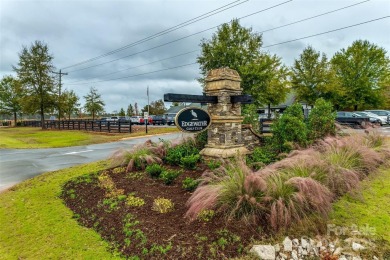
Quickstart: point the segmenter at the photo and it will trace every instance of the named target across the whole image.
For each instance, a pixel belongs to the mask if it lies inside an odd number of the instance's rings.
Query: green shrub
[[[306,146],[307,142],[307,127],[305,123],[301,105],[297,103],[287,108],[282,116],[278,116],[274,122],[271,127],[273,135],[273,142],[278,148],[280,152],[289,152],[287,147],[285,145],[286,143],[291,142],[296,143],[301,146]]]
[[[311,111],[309,115],[308,120],[309,135],[311,140],[315,140],[324,137],[328,135],[335,135],[335,123],[336,113],[333,109],[332,103],[330,103],[321,98],[316,100],[314,107]]]
[[[174,147],[168,148],[167,151],[165,159],[166,162],[171,165],[180,165],[181,161],[182,158],[187,156],[199,154],[199,150],[196,146],[195,142],[191,139],[188,139],[183,143]]]
[[[264,166],[276,161],[277,159],[277,153],[274,151],[268,146],[263,146],[259,147],[255,147],[252,154],[248,155],[246,159],[248,165],[257,170],[263,167]]]
[[[202,150],[205,146],[206,145],[208,140],[208,136],[207,131],[204,131],[200,133],[195,135],[195,142],[197,149]]]
[[[182,158],[181,157],[180,164],[181,166],[187,169],[195,169],[196,167],[197,162],[200,160],[200,156],[199,154],[195,154],[193,155],[189,155]]]
[[[200,180],[196,180],[190,177],[186,177],[184,181],[183,179],[182,186],[182,188],[186,190],[191,192],[195,190],[199,184],[200,182]]]
[[[166,213],[172,211],[174,208],[174,204],[170,199],[160,198],[156,198],[153,203],[152,210],[156,211],[160,213]]]
[[[157,164],[153,164],[148,166],[147,166],[145,170],[152,178],[159,178],[161,174],[164,169],[161,165]]]
[[[181,172],[176,170],[165,170],[161,173],[160,177],[164,182],[167,186],[168,185],[172,184],[175,179],[181,174]]]
[[[211,160],[207,162],[207,165],[210,170],[214,170],[220,167],[222,163],[219,161],[213,160]]]

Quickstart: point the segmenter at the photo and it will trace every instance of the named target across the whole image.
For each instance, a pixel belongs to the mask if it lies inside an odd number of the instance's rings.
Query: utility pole
[[[54,74],[58,74],[59,76],[59,88],[58,109],[58,116],[59,118],[57,119],[61,120],[61,109],[60,100],[61,94],[61,90],[62,82],[61,84],[62,75],[68,75],[68,73],[62,73],[61,69],[60,68],[59,72],[53,72]]]

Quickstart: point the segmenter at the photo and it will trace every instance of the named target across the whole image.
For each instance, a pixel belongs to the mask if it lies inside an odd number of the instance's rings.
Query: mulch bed
[[[61,196],[65,203],[74,213],[80,224],[86,227],[95,229],[103,238],[111,244],[111,250],[125,257],[130,258],[137,256],[142,259],[224,259],[241,255],[247,252],[251,239],[259,239],[260,235],[254,227],[247,226],[242,223],[227,222],[222,214],[217,214],[208,222],[197,220],[191,222],[184,217],[187,209],[186,203],[191,193],[182,189],[182,182],[186,177],[199,178],[207,167],[200,164],[196,170],[184,170],[171,186],[165,185],[161,180],[152,178],[141,172],[127,173],[112,169],[106,170],[118,189],[123,189],[126,195],[132,193],[136,196],[144,199],[145,205],[138,207],[125,206],[125,201],[120,201],[111,208],[109,204],[104,204],[105,196],[105,190],[99,187],[97,177],[99,173],[92,174],[75,179],[65,184]],[[171,199],[175,206],[173,211],[166,213],[160,213],[152,210],[153,200],[159,197]],[[130,235],[124,231],[124,220],[131,216]],[[179,167],[166,167],[179,171]]]

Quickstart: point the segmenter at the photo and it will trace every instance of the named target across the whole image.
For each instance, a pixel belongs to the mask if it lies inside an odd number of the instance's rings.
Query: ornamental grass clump
[[[274,230],[278,230],[289,227],[293,222],[300,222],[311,214],[318,214],[327,215],[331,208],[331,204],[333,196],[332,194],[325,186],[309,177],[291,177],[281,173],[271,175],[267,179],[267,183],[268,187],[267,194],[269,213],[268,222]]]
[[[118,164],[121,166],[126,166],[126,172],[130,172],[136,170],[144,170],[147,165],[156,164],[161,164],[162,160],[159,156],[155,155],[149,147],[141,146],[136,146],[132,151],[124,150],[119,150],[112,156],[112,160],[113,164]]]
[[[217,209],[224,212],[229,220],[236,218],[253,221],[263,216],[265,212],[262,203],[266,186],[265,181],[258,175],[254,175],[252,171],[246,166],[243,159],[238,159],[237,161],[224,165],[213,171],[207,171],[203,174],[201,186],[196,189],[194,193],[187,202],[189,209],[185,215],[191,219],[195,219],[202,210]]]

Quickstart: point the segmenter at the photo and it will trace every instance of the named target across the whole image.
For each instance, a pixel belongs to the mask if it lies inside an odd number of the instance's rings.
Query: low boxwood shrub
[[[147,166],[145,170],[152,178],[159,178],[161,174],[164,169],[161,165],[157,164],[153,164],[148,166]]]
[[[221,161],[211,160],[207,162],[207,165],[210,170],[213,170],[219,168],[221,165],[222,164]]]
[[[212,219],[215,215],[215,211],[213,210],[202,210],[202,212],[201,210],[197,216],[197,219],[204,222],[208,222],[212,220]]]
[[[182,158],[181,157],[180,164],[181,166],[187,169],[195,169],[196,167],[197,162],[200,160],[200,155],[198,154],[192,154],[194,155],[189,155]]]
[[[195,190],[199,184],[200,182],[200,180],[197,180],[190,177],[186,177],[184,181],[183,179],[182,186],[182,188],[188,191],[190,191],[190,192]]]
[[[164,170],[160,175],[160,177],[164,182],[167,186],[168,185],[172,184],[177,177],[181,174],[181,172],[176,170]]]

